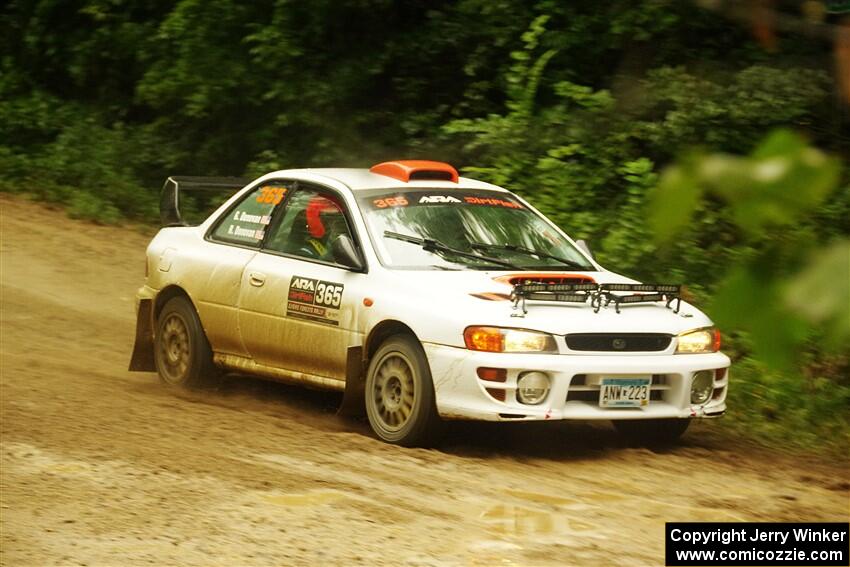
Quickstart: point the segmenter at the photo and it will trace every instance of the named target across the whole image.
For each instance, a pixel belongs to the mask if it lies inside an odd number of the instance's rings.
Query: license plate
[[[599,403],[599,407],[639,407],[648,405],[650,396],[651,377],[643,378],[603,378],[601,384]]]

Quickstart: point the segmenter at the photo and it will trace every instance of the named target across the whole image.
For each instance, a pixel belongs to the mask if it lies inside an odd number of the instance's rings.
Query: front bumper
[[[686,418],[718,417],[726,411],[725,399],[728,387],[730,358],[721,353],[690,355],[550,355],[491,353],[473,351],[462,348],[426,343],[424,347],[430,366],[435,389],[438,413],[445,419],[470,419],[491,421],[558,420],[562,419],[593,420]],[[599,379],[603,376],[610,377],[636,375],[653,375],[649,405],[638,408],[601,408],[598,401]],[[540,371],[549,375],[551,387],[545,400],[539,406],[519,403],[515,394],[518,376],[525,371]],[[721,370],[715,374],[713,394],[704,405],[690,404],[691,383],[694,373],[703,370]],[[477,376],[478,367],[507,368],[507,379],[504,383],[484,381]],[[504,390],[504,401],[498,401],[488,390]]]

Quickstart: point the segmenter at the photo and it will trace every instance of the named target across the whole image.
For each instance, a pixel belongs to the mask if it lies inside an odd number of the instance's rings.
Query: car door
[[[249,192],[218,218],[207,234],[202,252],[184,276],[192,291],[199,315],[212,348],[217,352],[248,356],[237,328],[239,292],[245,266],[257,254],[276,208],[283,202],[288,187],[273,183],[262,183]]]
[[[239,304],[239,326],[244,343],[252,358],[260,364],[306,374],[344,381],[347,349],[362,343],[362,335],[357,331],[359,312],[365,292],[365,274],[356,272],[338,262],[333,253],[333,241],[343,235],[357,242],[345,203],[341,196],[328,189],[300,183],[288,198],[284,209],[275,220],[261,252],[251,260],[244,271]]]

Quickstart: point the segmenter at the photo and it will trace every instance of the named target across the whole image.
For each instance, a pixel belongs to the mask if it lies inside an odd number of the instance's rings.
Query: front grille
[[[566,343],[569,349],[579,351],[643,352],[656,351],[663,351],[669,346],[673,335],[657,333],[577,333],[565,335]]]

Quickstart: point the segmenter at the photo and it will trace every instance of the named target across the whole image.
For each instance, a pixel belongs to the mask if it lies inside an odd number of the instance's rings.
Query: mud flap
[[[154,359],[154,351],[152,321],[152,299],[142,299],[139,303],[134,347],[129,366],[129,371],[156,371]]]
[[[365,377],[363,355],[363,351],[362,347],[350,347],[347,351],[345,388],[342,401],[337,411],[338,416],[361,417],[365,415]]]

